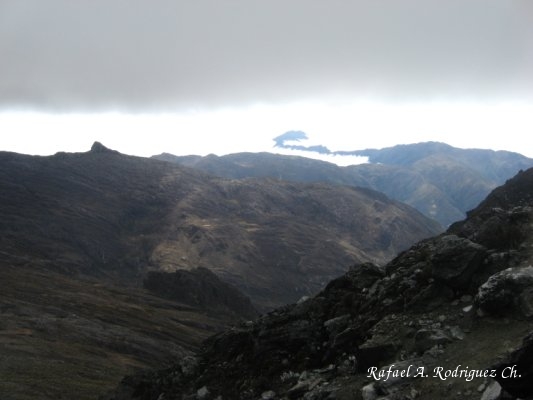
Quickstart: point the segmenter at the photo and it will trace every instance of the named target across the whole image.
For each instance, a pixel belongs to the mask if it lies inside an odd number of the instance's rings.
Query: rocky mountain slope
[[[533,167],[533,160],[516,153],[476,149],[459,149],[442,143],[428,142],[381,149],[372,149],[349,152],[331,152],[327,154],[345,154],[369,157],[369,163],[341,168],[326,162],[301,157],[276,155],[268,153],[240,153],[219,157],[211,155],[205,157],[193,156],[177,157],[166,153],[154,157],[158,159],[178,163],[199,169],[209,173],[224,177],[238,179],[246,177],[271,177],[277,179],[305,182],[328,182],[370,188],[384,193],[392,198],[413,206],[425,215],[436,220],[444,226],[464,218],[467,211],[475,207],[489,192],[522,169]]]
[[[208,339],[197,359],[182,359],[173,367],[157,372],[147,372],[125,378],[119,388],[106,399],[323,399],[353,400],[358,399],[500,399],[533,398],[532,362],[533,292],[533,168],[520,173],[492,193],[462,221],[453,225],[443,234],[420,242],[400,254],[383,268],[369,263],[354,266],[347,274],[330,282],[324,290],[313,298],[284,307]]]
[[[208,268],[224,281],[235,286],[263,308],[286,303],[318,291],[326,282],[343,273],[354,260],[383,263],[413,243],[438,231],[439,226],[411,208],[370,190],[322,184],[305,184],[254,179],[237,181],[217,178],[191,169],[155,160],[122,155],[96,143],[90,152],[74,154],[61,153],[50,157],[37,157],[8,153],[0,153],[0,249],[6,262],[75,276],[88,277],[140,286],[148,271],[173,272],[180,269]]]

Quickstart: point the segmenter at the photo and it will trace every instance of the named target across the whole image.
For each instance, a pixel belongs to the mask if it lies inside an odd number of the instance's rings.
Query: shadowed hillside
[[[97,395],[116,385],[124,374],[129,374],[141,368],[159,368],[196,352],[201,340],[229,325],[236,318],[222,313],[210,314],[204,309],[155,297],[140,289],[107,284],[94,280],[78,279],[47,270],[35,270],[28,254],[25,267],[0,260],[0,398],[12,400],[57,399],[95,399]]]
[[[0,153],[0,218],[1,249],[5,260],[15,265],[25,265],[75,276],[89,276],[139,286],[148,270],[173,272],[178,269],[208,268],[225,281],[237,287],[263,308],[282,304],[316,292],[329,280],[343,273],[354,260],[383,263],[417,240],[435,233],[440,227],[412,209],[370,190],[323,184],[307,185],[269,179],[227,180],[214,177],[195,170],[155,160],[123,155],[96,144],[90,152],[74,154],[61,153],[50,157],[37,157],[8,153]]]
[[[160,161],[123,155],[96,142],[90,152],[39,157],[0,152],[0,398],[12,400],[74,398],[91,399],[117,384],[120,377],[141,368],[167,366],[176,359],[189,360],[204,338],[234,323],[257,315],[254,304],[267,309],[318,292],[327,281],[343,273],[354,260],[384,262],[413,242],[436,232],[440,227],[411,208],[370,190],[331,185],[282,182],[270,179],[224,180],[195,170]]]

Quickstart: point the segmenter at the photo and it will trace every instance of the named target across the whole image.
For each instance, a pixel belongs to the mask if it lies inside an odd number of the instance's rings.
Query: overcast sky
[[[349,150],[428,140],[441,140],[460,147],[476,147],[514,150],[533,157],[533,2],[528,0],[151,0],[0,0],[0,149],[37,154],[49,154],[59,150],[86,151],[94,139],[129,154],[149,155],[165,151],[177,154],[269,150],[273,144],[271,139],[288,130],[305,130],[311,139],[334,150]]]

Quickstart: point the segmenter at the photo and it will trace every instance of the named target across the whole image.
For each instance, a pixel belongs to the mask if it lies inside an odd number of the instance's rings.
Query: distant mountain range
[[[302,182],[324,182],[370,188],[384,193],[394,199],[413,206],[425,215],[438,221],[441,225],[446,226],[465,217],[467,211],[475,207],[491,190],[500,185],[519,171],[533,166],[533,159],[512,152],[475,149],[458,149],[443,143],[431,142],[395,146],[390,148],[332,152],[325,148],[308,147],[297,144],[286,144],[287,140],[293,143],[306,138],[303,132],[293,131],[274,139],[279,147],[341,155],[352,155],[368,157],[369,163],[344,167],[339,167],[333,164],[308,158],[267,153],[239,153],[219,157],[211,155],[205,157],[195,156],[174,156],[170,154],[160,154],[153,158],[181,164],[223,177],[237,179],[249,177],[270,177],[275,179]]]

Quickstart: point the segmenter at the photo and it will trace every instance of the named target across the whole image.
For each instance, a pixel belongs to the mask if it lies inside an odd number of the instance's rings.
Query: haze
[[[272,151],[272,138],[290,129],[304,130],[312,140],[335,150],[350,150],[430,140],[442,141],[458,147],[475,147],[512,150],[533,157],[530,137],[533,129],[533,8],[531,1],[477,0],[342,1],[294,0],[289,1],[199,0],[194,1],[88,0],[68,1],[0,0],[0,149],[33,154],[49,154],[59,151],[87,151],[94,139],[128,154],[149,155],[165,151],[177,154],[223,154],[239,151]]]

